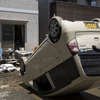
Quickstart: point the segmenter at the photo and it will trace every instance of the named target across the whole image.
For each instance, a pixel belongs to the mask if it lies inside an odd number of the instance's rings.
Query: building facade
[[[73,21],[78,20],[92,20],[92,19],[100,16],[100,0],[0,0],[0,48],[4,49],[2,50],[6,50],[9,48],[13,48],[11,49],[16,50],[20,48],[20,47],[24,47],[26,51],[32,51],[33,48],[41,43],[44,39],[48,33],[48,27],[50,18],[55,15],[60,16],[64,19]]]
[[[60,16],[64,19],[74,21],[83,20],[87,21],[85,20],[92,20],[94,18],[99,18],[100,14],[99,11],[100,13],[100,7],[97,7],[96,5],[96,1],[93,5],[89,5],[92,4],[93,3],[89,3],[89,4],[88,6],[86,2],[84,3],[86,4],[72,3],[67,2],[63,2],[57,1],[59,2],[53,3],[50,5],[51,12],[50,10],[51,14],[50,17],[54,16],[52,15],[54,14],[58,16]]]
[[[32,51],[33,47],[38,45],[39,36],[38,35],[38,13],[39,15],[38,10],[38,0],[0,0],[0,48],[4,49],[2,50],[7,50],[8,48],[12,48],[14,50],[21,48],[19,47],[23,47],[28,51]]]
[[[76,3],[82,5],[88,5],[93,6],[100,7],[100,0],[55,0],[56,2],[59,1],[67,2],[68,4],[68,2],[71,3]],[[50,0],[52,1],[54,0]]]

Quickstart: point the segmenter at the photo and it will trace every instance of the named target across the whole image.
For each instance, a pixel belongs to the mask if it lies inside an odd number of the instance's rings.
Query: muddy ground
[[[64,96],[56,97],[46,97],[42,96],[37,93],[32,89],[28,87],[27,87],[23,84],[20,74],[19,76],[19,71],[13,71],[15,72],[1,73],[0,76],[0,100],[100,100],[100,87],[93,88],[93,89],[82,92],[77,94],[73,94]]]
[[[1,73],[0,74],[0,100],[37,100],[35,98],[28,94],[28,89],[26,89],[26,88],[23,84],[21,77],[19,74],[19,71],[13,71],[15,72]]]
[[[7,90],[11,90],[18,89],[20,87],[18,86],[22,81],[21,76],[20,76],[18,71],[15,71],[15,72],[1,73],[0,76],[0,85],[1,87],[0,92],[4,90],[5,88],[4,88],[3,89],[3,85],[6,85],[4,87],[9,87],[7,88],[6,88]],[[8,85],[10,86],[7,86]]]

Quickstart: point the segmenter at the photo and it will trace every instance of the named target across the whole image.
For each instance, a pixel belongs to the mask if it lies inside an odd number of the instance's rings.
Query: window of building
[[[2,48],[3,50],[7,50],[8,48],[12,48],[12,50],[17,50],[22,47],[24,47],[25,41],[25,25],[18,25],[6,24],[2,24],[2,33],[1,31],[2,35]]]
[[[96,0],[86,0],[86,3],[87,5],[96,6]]]
[[[77,0],[55,0],[58,1],[69,2],[73,3],[77,3]]]

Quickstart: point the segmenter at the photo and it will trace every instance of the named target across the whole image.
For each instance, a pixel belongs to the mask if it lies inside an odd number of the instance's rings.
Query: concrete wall
[[[48,35],[48,25],[50,17],[50,0],[39,0],[39,43],[40,43],[45,39],[46,35],[47,33]],[[52,0],[52,2],[53,2],[53,1]]]
[[[21,24],[26,25],[26,29],[24,30],[26,30],[25,35],[26,35],[25,40],[25,49],[28,51],[32,51],[33,47],[37,45],[38,45],[38,39],[39,41],[38,36],[39,38],[38,33],[38,1],[36,0],[0,0],[0,23],[4,23]]]
[[[0,7],[13,8],[22,9],[26,10],[24,9],[31,10],[37,10],[38,9],[38,5],[37,4],[38,0],[0,0]]]
[[[100,0],[97,0],[97,7],[100,7]]]
[[[50,3],[57,1],[55,0],[50,0]]]
[[[0,49],[1,47],[1,30],[0,32]],[[0,31],[1,29],[1,23],[0,25]]]
[[[77,3],[80,4],[85,5],[86,0],[77,0]]]

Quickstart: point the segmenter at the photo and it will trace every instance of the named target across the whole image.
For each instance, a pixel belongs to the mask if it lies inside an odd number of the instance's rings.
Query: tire
[[[57,43],[59,40],[61,36],[61,24],[62,18],[60,17],[56,17],[58,16],[54,17],[50,20],[49,27],[49,37],[51,42],[53,43]]]
[[[22,57],[20,60],[20,72],[23,77],[24,75],[26,70],[25,61],[28,59],[26,57]]]

